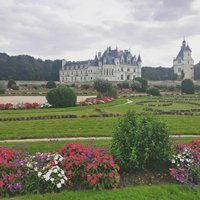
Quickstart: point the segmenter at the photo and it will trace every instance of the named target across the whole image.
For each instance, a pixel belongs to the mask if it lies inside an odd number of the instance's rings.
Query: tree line
[[[0,53],[0,80],[8,80],[12,79],[17,80],[25,80],[44,81],[48,81],[50,80],[55,81],[59,81],[59,71],[61,67],[61,60],[46,60],[36,59],[33,57],[27,55],[11,56],[10,56],[5,53]],[[142,77],[143,77],[148,80],[176,80],[176,76],[173,72],[173,68],[155,67],[143,67],[142,70]],[[194,70],[194,79],[196,80],[200,80],[200,63],[199,63],[195,65]]]

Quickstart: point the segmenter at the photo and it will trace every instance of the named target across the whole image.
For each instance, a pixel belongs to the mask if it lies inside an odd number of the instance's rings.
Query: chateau
[[[90,82],[96,79],[105,79],[111,81],[117,81],[115,82],[123,81],[132,80],[137,77],[141,77],[141,71],[142,61],[140,55],[137,57],[131,54],[130,50],[124,50],[124,51],[116,49],[112,49],[109,46],[102,55],[100,51],[95,57],[94,60],[90,60],[75,62],[68,62],[65,60],[62,61],[62,68],[59,73],[60,75],[60,82],[63,83]]]
[[[192,52],[188,44],[186,46],[186,42],[187,41],[183,40],[181,48],[176,58],[174,58],[173,63],[173,65],[174,73],[177,74],[177,78],[178,80],[187,79],[194,79],[194,61],[191,56],[191,52]]]

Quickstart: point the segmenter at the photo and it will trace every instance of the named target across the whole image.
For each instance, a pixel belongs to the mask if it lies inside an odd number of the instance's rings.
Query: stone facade
[[[97,79],[105,79],[113,82],[118,81],[116,82],[132,80],[137,77],[141,77],[141,71],[142,61],[140,55],[137,58],[134,54],[134,57],[129,50],[124,50],[124,51],[116,49],[111,49],[111,47],[108,47],[101,56],[101,51],[95,56],[94,60],[90,60],[77,62],[68,62],[65,60],[62,61],[62,68],[59,73],[60,75],[60,83],[71,83],[92,82]]]
[[[187,41],[183,40],[181,48],[176,58],[174,58],[173,63],[173,65],[174,73],[177,74],[177,78],[178,80],[187,79],[194,79],[194,61],[191,56],[191,52],[192,52],[188,44],[186,46],[186,42]]]

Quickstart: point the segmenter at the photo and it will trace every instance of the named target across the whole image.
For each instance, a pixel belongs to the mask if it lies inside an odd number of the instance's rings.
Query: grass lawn
[[[53,150],[54,150],[58,151],[64,144],[69,143],[80,143],[85,145],[88,146],[98,147],[109,148],[110,144],[111,144],[111,140],[106,140],[100,139],[102,140],[68,140],[62,141],[36,142],[14,142],[0,143],[0,146],[13,146],[16,148],[25,152],[31,152],[29,153],[34,154],[37,152],[50,152]],[[174,141],[183,142],[189,142],[193,140],[200,140],[200,137],[191,138],[193,137],[189,138],[175,138],[171,139]]]
[[[134,199],[141,200],[199,200],[200,194],[200,187],[195,188],[197,189],[192,190],[180,185],[172,184],[164,184],[164,185],[142,186],[132,186],[113,190],[95,191],[90,190],[76,191],[64,191],[60,193],[56,193],[40,195],[32,195],[18,196],[11,199],[18,200],[53,200],[57,199],[62,200],[68,199],[66,200],[130,200]]]
[[[0,128],[1,126],[0,135],[0,139],[9,139],[30,138],[42,138],[65,137],[77,137],[81,136],[85,137],[94,136],[111,136],[113,131],[114,126],[117,122],[118,117],[112,118],[86,118],[64,119],[57,119],[41,120],[19,121],[10,121],[0,122]],[[200,120],[200,116],[180,116],[170,115],[166,116],[162,115],[163,116],[155,116],[159,119],[165,122],[169,128],[171,134],[200,134],[200,126],[199,124]]]

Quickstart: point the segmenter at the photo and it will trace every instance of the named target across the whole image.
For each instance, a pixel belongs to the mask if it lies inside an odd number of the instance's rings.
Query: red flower
[[[109,173],[109,178],[112,178],[114,175],[114,173],[112,172]]]
[[[72,174],[72,170],[71,170],[66,173],[70,176]]]
[[[97,169],[97,165],[95,165],[94,164],[93,169]]]
[[[99,172],[97,175],[98,178],[101,178],[102,176],[101,172],[100,174]]]
[[[91,181],[91,185],[95,185],[97,181],[95,180],[97,179],[92,179]]]
[[[0,187],[3,187],[4,184],[3,181],[0,180]]]
[[[88,182],[89,181],[91,180],[91,176],[89,174],[87,177]]]

